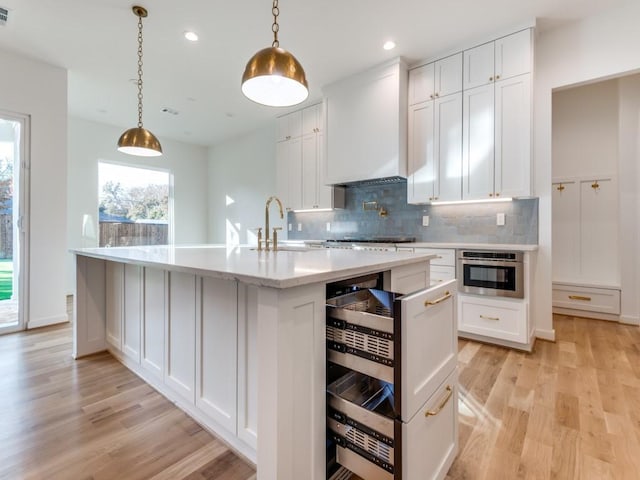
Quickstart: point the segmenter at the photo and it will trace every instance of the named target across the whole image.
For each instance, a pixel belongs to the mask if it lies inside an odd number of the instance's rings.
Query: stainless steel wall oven
[[[524,298],[524,277],[523,252],[471,250],[459,250],[457,264],[458,292],[481,295],[511,297],[516,298]]]

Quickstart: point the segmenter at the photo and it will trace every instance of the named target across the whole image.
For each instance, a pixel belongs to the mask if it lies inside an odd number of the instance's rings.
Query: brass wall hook
[[[561,183],[557,186],[557,190],[560,192],[562,192],[565,188],[565,186]]]
[[[591,189],[592,187],[596,192],[600,187],[600,185],[599,185],[597,180],[595,180],[593,184],[591,185]]]

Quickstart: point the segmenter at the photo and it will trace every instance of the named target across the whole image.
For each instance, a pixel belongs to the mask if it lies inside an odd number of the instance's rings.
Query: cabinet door
[[[409,105],[413,105],[434,99],[435,93],[436,91],[434,81],[435,63],[432,63],[410,70],[409,75],[409,84],[408,97]]]
[[[408,162],[407,199],[408,203],[423,203],[433,200],[435,179],[434,138],[434,112],[435,104],[432,100],[418,104],[409,106],[408,135]]]
[[[495,41],[495,80],[504,80],[519,75],[531,72],[532,59],[531,36],[532,34],[530,28],[499,39]]]
[[[123,314],[124,292],[124,264],[115,262],[107,261],[106,266],[106,339],[109,344],[119,350],[122,350],[122,332]]]
[[[408,421],[433,394],[439,386],[456,367],[457,357],[457,332],[455,316],[455,300],[456,282],[454,280],[402,298],[401,303],[402,322],[401,327],[401,347],[402,368],[400,373],[402,390],[401,409],[404,421]]]
[[[504,197],[527,196],[531,194],[531,97],[530,74],[526,74],[501,81],[495,83],[495,183],[494,189],[496,197]]]
[[[605,179],[584,181],[580,182],[580,225],[581,231],[580,252],[581,278],[583,282],[592,282],[602,285],[620,285],[620,275],[618,237],[618,187],[613,178]]]
[[[277,190],[278,196],[287,210],[301,209],[303,204],[302,195],[302,138],[298,137],[282,142],[278,142],[276,149]]]
[[[463,52],[463,74],[463,89],[466,90],[494,82],[494,42],[490,42]]]
[[[164,371],[165,331],[166,309],[166,275],[163,270],[152,268],[144,268],[144,306],[141,355],[141,366],[162,380]]]
[[[302,136],[302,111],[298,111],[279,117],[277,120],[277,136],[276,141],[283,141]]]
[[[289,141],[281,141],[276,144],[276,194],[283,204],[286,209],[290,211],[289,178],[289,169],[288,165],[289,159]]]
[[[442,97],[462,91],[462,84],[463,72],[462,68],[463,56],[462,52],[442,59],[435,62],[435,67],[434,71],[435,83],[434,90],[437,97]]]
[[[123,353],[138,364],[140,361],[140,355],[142,312],[142,267],[130,264],[124,264],[124,307],[123,336]]]
[[[439,480],[445,477],[454,460],[458,450],[458,389],[457,374],[455,369],[438,388],[431,398],[420,408],[412,420],[406,424],[402,424],[402,477],[408,479]]]
[[[460,200],[462,195],[462,92],[438,98],[435,102],[435,169],[437,181],[434,186],[434,200],[449,201]]]
[[[525,344],[529,341],[528,314],[527,303],[521,300],[503,299],[487,299],[486,297],[469,295],[459,295],[459,323],[458,327],[460,331]]]
[[[171,271],[169,275],[169,310],[167,330],[168,343],[165,372],[165,383],[177,393],[191,403],[195,402],[195,341],[196,319],[196,284],[197,280],[195,275]]]
[[[304,209],[318,208],[318,189],[319,185],[318,170],[318,160],[317,156],[318,152],[317,145],[318,138],[316,133],[312,133],[302,137],[301,176],[301,184],[302,202],[301,207]]]
[[[196,337],[200,340],[197,347],[196,388],[196,405],[218,423],[231,432],[236,433],[237,405],[237,307],[237,283],[233,281],[202,277],[202,312]]]
[[[302,116],[302,121],[301,134],[302,136],[314,133],[316,133],[322,129],[322,104],[317,104],[306,108],[302,110],[301,114]]]
[[[463,191],[462,196],[463,200],[480,199],[485,199],[493,197],[494,187],[494,84],[489,84],[463,92]]]
[[[334,187],[326,185],[326,168],[324,152],[324,134],[322,129],[316,135],[317,161],[318,194],[318,207],[326,209],[329,208],[334,208]],[[343,208],[342,204],[339,208]]]

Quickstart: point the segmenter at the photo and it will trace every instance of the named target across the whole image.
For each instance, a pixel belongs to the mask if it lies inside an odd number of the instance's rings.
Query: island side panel
[[[257,326],[258,330],[257,346],[258,350],[258,423],[257,464],[259,479],[297,480],[302,478],[312,480],[324,480],[326,467],[325,422],[326,409],[325,348],[325,284],[321,283],[281,290],[263,287],[258,288]]]
[[[76,290],[73,329],[73,345],[72,354],[73,358],[77,358],[106,350],[105,327],[106,322],[105,311],[106,300],[105,291],[105,278],[106,272],[105,261],[76,254]]]

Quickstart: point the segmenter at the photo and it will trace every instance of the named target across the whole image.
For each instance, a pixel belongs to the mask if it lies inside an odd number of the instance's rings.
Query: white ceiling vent
[[[8,18],[8,9],[5,8],[0,6],[0,25],[4,26],[5,25],[6,25]]]

